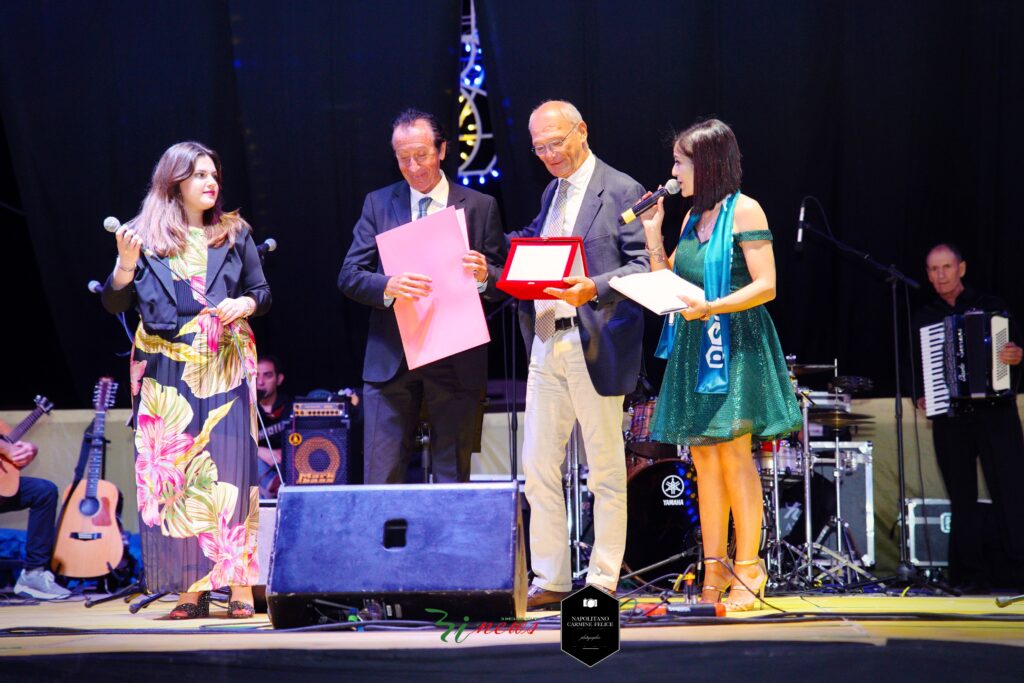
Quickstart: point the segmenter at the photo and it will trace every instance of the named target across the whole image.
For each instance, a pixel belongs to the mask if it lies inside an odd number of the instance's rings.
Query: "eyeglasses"
[[[543,156],[549,152],[557,152],[561,150],[565,142],[568,138],[575,130],[579,122],[577,122],[564,137],[557,141],[537,146],[531,147],[531,151],[537,156]]]
[[[418,165],[422,165],[433,158],[435,152],[432,148],[428,150],[421,150],[411,154],[396,154],[396,158],[399,164],[405,166],[414,160]]]

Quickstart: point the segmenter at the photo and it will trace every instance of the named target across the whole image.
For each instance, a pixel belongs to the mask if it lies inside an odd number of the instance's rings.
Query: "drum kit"
[[[802,590],[826,585],[841,586],[875,578],[867,571],[874,563],[873,501],[871,491],[872,442],[856,440],[860,431],[870,429],[871,416],[851,411],[852,395],[872,388],[868,378],[838,375],[838,364],[800,364],[790,355],[786,365],[803,414],[803,429],[784,438],[754,444],[752,456],[762,482],[764,509],[761,551],[769,571],[769,587],[777,591]],[[649,430],[656,398],[632,404],[626,441],[628,526],[622,578],[644,581],[685,572],[692,564],[699,566],[701,555],[696,473],[686,448],[652,441]],[[802,384],[826,373],[830,376],[827,390],[811,390]]]

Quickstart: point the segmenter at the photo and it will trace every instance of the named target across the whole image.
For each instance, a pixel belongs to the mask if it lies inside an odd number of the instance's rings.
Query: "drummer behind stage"
[[[1024,497],[1015,491],[1024,461],[1024,436],[1014,393],[1007,397],[956,402],[954,416],[941,415],[931,418],[936,457],[950,501],[951,523],[949,550],[950,582],[964,593],[987,593],[992,586],[1011,582],[1014,590],[1024,589]],[[1008,311],[1007,306],[1000,298],[978,291],[962,282],[967,265],[960,251],[951,244],[939,244],[932,248],[926,259],[927,276],[939,297],[916,313],[914,320],[914,330],[942,321],[945,317],[974,309],[992,312]],[[992,499],[992,508],[1001,554],[984,542],[993,535],[978,503],[977,463],[979,459]],[[1023,354],[1020,346],[1010,341],[1000,350],[999,361],[1012,366],[1020,364]],[[917,400],[918,409],[925,409],[923,396]],[[1012,337],[1017,332],[1011,324]]]

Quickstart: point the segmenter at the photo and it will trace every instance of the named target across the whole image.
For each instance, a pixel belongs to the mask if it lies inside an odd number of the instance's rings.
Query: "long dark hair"
[[[218,186],[223,189],[223,179],[220,159],[216,152],[198,142],[188,141],[174,144],[164,152],[154,169],[148,193],[143,202],[139,213],[131,222],[143,239],[146,246],[162,256],[176,255],[185,248],[188,229],[188,222],[179,185],[193,174],[197,160],[203,155],[212,159],[217,175]],[[238,237],[251,227],[236,212],[225,212],[222,207],[222,193],[219,191],[215,205],[203,213],[203,221],[208,243],[214,247],[226,241],[232,246]]]
[[[672,145],[692,160],[694,168],[694,194],[692,211],[698,214],[711,209],[723,198],[739,190],[742,176],[741,157],[735,135],[728,125],[717,119],[709,119],[695,124],[676,136]]]

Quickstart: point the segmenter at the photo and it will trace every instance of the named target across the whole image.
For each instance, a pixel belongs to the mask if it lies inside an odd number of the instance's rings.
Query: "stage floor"
[[[676,663],[688,666],[694,680],[715,680],[715,671],[745,676],[744,660],[760,678],[786,680],[800,670],[842,681],[868,674],[873,679],[923,680],[923,666],[933,668],[930,680],[959,680],[958,668],[987,680],[1022,680],[1024,667],[1024,602],[999,609],[993,597],[806,596],[768,598],[777,609],[730,615],[727,619],[703,619],[679,625],[622,627],[621,651],[590,669],[560,652],[556,612],[529,613],[542,625],[531,634],[472,633],[461,642],[441,642],[442,629],[353,632],[273,631],[265,614],[243,622],[225,619],[223,607],[213,606],[211,619],[172,622],[164,618],[174,602],[158,602],[132,616],[120,600],[85,609],[83,602],[3,604],[0,611],[0,656],[6,656],[0,671],[18,672],[20,681],[29,670],[48,680],[82,679],[92,661],[125,673],[125,680],[139,677],[141,666],[151,680],[189,675],[180,666],[242,668],[250,670],[242,680],[264,680],[292,672],[309,681],[330,673],[333,680],[383,676],[388,680],[414,680],[429,671],[452,680],[519,678],[576,671],[591,680],[637,674],[644,680],[660,680]],[[806,621],[799,615],[831,616],[831,621]],[[722,656],[734,655],[723,669]],[[771,661],[771,672],[761,668]]]

